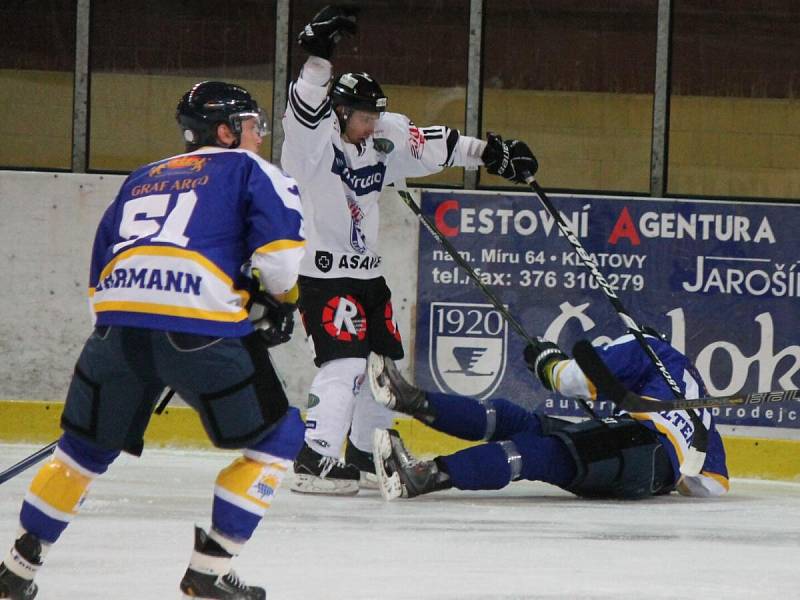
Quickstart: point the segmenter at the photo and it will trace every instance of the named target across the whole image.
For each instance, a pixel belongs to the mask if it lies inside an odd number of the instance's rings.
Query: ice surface
[[[748,598],[800,598],[800,484],[734,480],[731,494],[719,499],[686,499],[676,495],[638,502],[587,501],[545,484],[519,482],[497,492],[447,492],[386,504],[377,492],[365,491],[352,498],[312,497],[291,493],[286,485],[234,567],[245,581],[267,586],[269,600],[513,600],[547,598]],[[140,460],[124,455],[95,484],[80,513],[50,553],[38,579],[41,600],[155,600],[181,598],[177,588],[191,552],[193,523],[208,526],[213,482],[219,469],[228,464],[237,454],[207,451],[149,450]],[[14,538],[20,502],[36,467],[0,486],[0,551],[4,554]],[[0,445],[0,470],[37,450],[34,446]]]

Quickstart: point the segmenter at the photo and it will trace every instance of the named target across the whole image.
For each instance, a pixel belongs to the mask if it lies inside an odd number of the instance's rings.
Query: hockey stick
[[[542,188],[532,175],[528,175],[525,180],[539,198],[542,204],[555,221],[559,230],[574,248],[580,259],[604,293],[627,328],[628,332],[632,334],[658,370],[660,374],[672,391],[676,399],[683,399],[683,395],[679,386],[656,353],[645,339],[641,327],[627,312],[613,288],[603,275],[594,259],[585,249],[577,237],[568,226],[559,212],[551,202]],[[708,445],[708,433],[696,411],[690,411],[689,415],[694,426],[694,435],[689,450],[681,467],[681,472],[687,475],[695,475],[701,471]]]
[[[463,269],[505,319],[516,331],[521,337],[531,344],[537,342],[525,330],[490,289],[483,283],[475,272],[430,219],[422,213],[420,208],[408,192],[404,190],[397,190],[406,205],[410,208],[433,237],[448,253],[455,262]]]
[[[30,467],[51,455],[55,450],[58,440],[56,440],[44,447],[0,473],[0,485],[26,470]],[[158,415],[162,414],[176,392],[171,387],[166,387],[162,393],[163,394],[159,403],[154,412]]]
[[[660,412],[674,410],[700,409],[722,407],[740,407],[748,405],[769,404],[793,400],[800,401],[800,390],[794,389],[764,392],[758,392],[740,395],[724,396],[710,396],[693,399],[659,400],[643,397],[627,389],[613,374],[600,357],[593,346],[587,340],[581,340],[573,347],[573,356],[582,370],[592,381],[598,390],[611,400],[618,408],[631,412]]]
[[[0,473],[0,484],[14,477],[36,463],[42,460],[54,452],[58,441],[54,441],[41,449]]]
[[[525,330],[490,289],[483,283],[475,272],[431,220],[422,213],[421,209],[406,190],[397,190],[406,205],[410,208],[433,237],[448,253],[459,266],[463,269],[502,316],[528,344],[537,344],[542,338],[533,339]],[[577,399],[586,412],[594,419],[598,419],[597,415],[584,399]]]

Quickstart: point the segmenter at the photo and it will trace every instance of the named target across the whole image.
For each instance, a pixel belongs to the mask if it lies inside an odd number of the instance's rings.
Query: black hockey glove
[[[331,59],[336,45],[344,34],[355,34],[357,30],[356,16],[357,8],[349,6],[332,5],[325,7],[315,15],[310,23],[306,25],[298,37],[298,42],[309,54],[326,59]]]
[[[491,132],[487,132],[487,144],[482,154],[481,158],[487,170],[491,174],[501,176],[510,181],[518,183],[525,183],[525,177],[536,175],[539,163],[526,143],[518,140],[511,140],[503,141],[501,137]]]
[[[553,390],[553,383],[551,379],[552,369],[554,363],[562,360],[567,360],[568,356],[554,343],[546,340],[541,340],[527,346],[526,347],[523,354],[528,367],[539,379],[544,387],[549,390]]]
[[[266,343],[267,347],[273,347],[288,342],[293,332],[294,326],[293,314],[296,309],[296,304],[284,303],[280,302],[261,288],[260,282],[257,275],[250,282],[250,301],[247,307],[250,320],[259,335]]]

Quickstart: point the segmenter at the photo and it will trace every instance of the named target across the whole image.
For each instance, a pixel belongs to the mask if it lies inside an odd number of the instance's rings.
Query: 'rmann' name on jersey
[[[385,163],[381,162],[356,169],[351,169],[347,166],[345,156],[341,150],[334,146],[334,158],[331,171],[339,176],[345,184],[359,196],[381,191],[386,168]]]
[[[117,288],[130,288],[134,287],[142,289],[172,291],[199,296],[202,277],[191,273],[178,271],[146,268],[139,269],[128,268],[126,269],[116,269],[100,281],[95,288],[96,293],[104,289]]]

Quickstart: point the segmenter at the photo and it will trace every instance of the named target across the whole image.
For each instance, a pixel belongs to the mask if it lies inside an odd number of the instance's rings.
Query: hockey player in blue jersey
[[[538,165],[527,144],[490,135],[487,142],[442,125],[417,127],[407,116],[389,111],[385,94],[377,81],[367,73],[344,73],[334,78],[331,59],[337,42],[343,35],[356,32],[356,14],[347,8],[333,6],[322,9],[299,34],[299,43],[309,54],[298,78],[289,86],[287,110],[282,121],[285,135],[281,164],[300,184],[306,216],[309,248],[301,266],[299,309],[319,368],[310,387],[305,444],[294,465],[293,492],[353,495],[365,484],[374,486],[372,455],[372,430],[391,425],[392,414],[373,401],[368,385],[362,385],[370,350],[399,361],[405,353],[394,315],[390,290],[382,274],[382,259],[379,246],[380,193],[389,184],[404,185],[405,178],[430,175],[452,166],[480,168],[520,183],[523,172],[535,173]],[[347,438],[344,462],[338,459]]]
[[[229,565],[259,524],[302,444],[304,426],[298,410],[290,406],[266,350],[277,341],[285,341],[297,297],[297,276],[305,245],[301,204],[296,182],[256,154],[268,127],[256,101],[242,87],[222,82],[200,82],[180,99],[176,115],[188,152],[138,168],[127,178],[99,224],[92,254],[89,291],[96,324],[77,362],[61,420],[63,432],[53,457],[38,471],[25,497],[20,514],[20,534],[0,567],[0,599],[29,600],[38,592],[33,579],[46,554],[76,514],[94,479],[105,472],[121,451],[140,454],[152,409],[167,385],[198,412],[210,440],[219,448],[243,449],[243,454],[220,472],[215,482],[210,529],[195,528],[194,551],[179,587],[188,599],[264,600],[264,588],[244,585]],[[248,312],[256,295],[264,300],[268,335],[252,326]],[[248,264],[258,279],[254,283],[243,269]],[[115,596],[111,579],[106,597]]]
[[[724,448],[709,410],[700,411],[703,422],[709,431],[709,446],[702,472],[694,477],[681,476],[680,464],[694,433],[692,423],[685,411],[619,414],[613,417],[575,423],[530,411],[503,399],[480,401],[469,398],[421,391],[405,381],[389,359],[372,354],[369,360],[369,377],[376,399],[387,407],[411,415],[435,429],[466,440],[487,442],[455,453],[430,460],[418,460],[407,452],[396,430],[376,430],[374,441],[374,453],[381,490],[385,498],[410,497],[452,487],[464,490],[499,489],[519,479],[545,481],[583,497],[635,499],[677,491],[688,496],[718,496],[729,490]],[[626,335],[597,350],[614,375],[628,388],[641,395],[658,399],[673,399],[670,388],[632,335]],[[569,396],[603,401],[574,360],[570,360],[553,342],[542,341],[526,347],[525,361],[547,389]],[[645,337],[689,399],[705,394],[704,386],[695,368],[683,354],[658,337]]]

